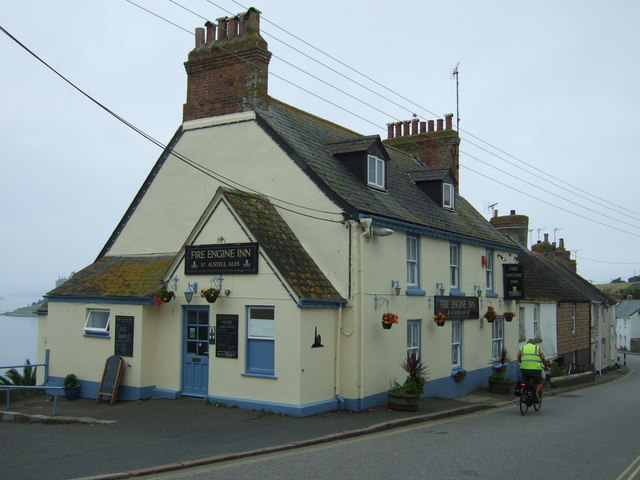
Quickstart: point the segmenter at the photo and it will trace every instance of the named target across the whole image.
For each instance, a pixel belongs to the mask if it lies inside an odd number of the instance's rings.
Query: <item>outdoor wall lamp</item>
[[[395,295],[399,295],[401,291],[401,287],[399,283],[399,281],[392,280],[391,282],[391,286],[395,293]]]
[[[372,228],[371,226],[371,234],[374,236],[387,236],[391,235],[395,233],[392,229],[384,227],[373,226]]]
[[[194,293],[196,293],[198,289],[198,283],[196,282],[192,282],[194,283],[189,282],[188,284],[188,288],[184,293],[187,303],[191,303]]]
[[[441,296],[444,296],[445,290],[444,286],[442,282],[437,282],[436,284],[436,288]]]
[[[480,286],[478,285],[474,285],[474,291],[475,291],[477,296],[480,297],[482,296],[482,290]]]

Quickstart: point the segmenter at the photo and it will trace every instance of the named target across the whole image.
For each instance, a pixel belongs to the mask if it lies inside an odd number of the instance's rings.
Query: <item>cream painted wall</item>
[[[527,339],[535,337],[534,333],[533,314],[534,305],[539,305],[540,337],[543,342],[539,344],[547,359],[552,360],[557,357],[557,304],[554,302],[520,302],[518,306],[524,308],[525,330],[525,336],[524,341],[519,342],[518,348],[526,343]],[[517,318],[511,323],[516,323]]]
[[[317,210],[335,212],[330,214],[311,211],[287,204],[286,208],[333,221],[328,222],[299,215],[286,210],[280,210],[281,214],[336,287],[346,292],[348,279],[348,233],[341,221],[340,211],[252,119],[254,113],[250,112],[185,125],[186,130],[174,150],[217,174],[240,182],[232,187],[245,191],[251,189],[297,205],[312,207]],[[111,255],[142,253],[177,252],[221,183],[170,155],[124,230],[110,250]],[[211,126],[220,121],[241,122]],[[331,238],[330,242],[317,242],[318,238]],[[271,199],[276,204],[284,203]]]

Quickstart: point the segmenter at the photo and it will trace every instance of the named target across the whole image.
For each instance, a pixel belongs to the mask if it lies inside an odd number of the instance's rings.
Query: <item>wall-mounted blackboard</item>
[[[116,316],[115,325],[115,343],[114,354],[117,355],[127,357],[133,357],[134,322],[134,316]]]
[[[238,315],[217,314],[216,317],[216,357],[223,358],[238,358]]]
[[[111,397],[110,403],[113,404],[116,402],[117,394],[125,364],[124,360],[120,356],[114,355],[107,359],[100,387],[96,398],[96,402],[100,402],[103,396]]]

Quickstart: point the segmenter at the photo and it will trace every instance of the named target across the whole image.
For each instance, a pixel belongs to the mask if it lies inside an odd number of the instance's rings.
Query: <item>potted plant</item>
[[[76,375],[71,373],[66,375],[63,381],[63,385],[65,396],[68,400],[76,400],[79,396],[80,385],[78,383]]]
[[[162,288],[154,293],[154,304],[159,305],[170,302],[175,296],[175,292]]]
[[[492,362],[492,368],[494,369],[494,373],[489,378],[489,392],[504,394],[510,393],[514,382],[505,375],[508,366],[511,361],[511,357],[506,348],[502,348],[499,354]]]
[[[211,287],[206,289],[202,289],[200,293],[201,297],[205,298],[206,301],[210,303],[214,303],[218,298],[220,294],[220,290],[216,288]]]
[[[384,313],[382,317],[382,327],[385,329],[389,329],[391,328],[393,324],[397,324],[399,316],[397,314],[391,313]]]
[[[502,314],[504,318],[507,322],[511,322],[516,315],[514,312],[506,312]]]
[[[394,380],[392,385],[388,392],[388,408],[392,410],[405,411],[417,411],[420,397],[424,391],[424,386],[427,380],[427,368],[424,364],[419,354],[414,349],[408,353],[401,365],[403,369],[407,374],[405,381],[401,384]]]
[[[482,316],[489,322],[493,322],[496,319],[497,315],[493,307],[488,305],[486,313]]]
[[[445,322],[446,316],[443,312],[439,312],[433,317],[435,322],[438,326],[444,326]]]
[[[461,369],[452,373],[451,375],[457,383],[463,380],[466,378],[467,371],[463,369]]]

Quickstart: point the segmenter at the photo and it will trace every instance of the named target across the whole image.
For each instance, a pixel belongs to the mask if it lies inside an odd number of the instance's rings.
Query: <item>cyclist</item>
[[[543,380],[543,369],[546,365],[546,360],[543,352],[538,345],[535,344],[533,339],[528,339],[526,344],[521,347],[517,355],[517,359],[520,363],[520,369],[522,376],[525,381],[530,378],[534,379],[536,395],[536,399],[540,398]]]

